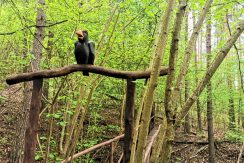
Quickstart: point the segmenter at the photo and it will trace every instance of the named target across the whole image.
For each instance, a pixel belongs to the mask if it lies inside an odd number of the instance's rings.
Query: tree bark
[[[195,46],[198,35],[206,16],[213,1],[214,0],[208,0],[205,5],[198,20],[198,21],[194,27],[193,32],[190,38],[187,48],[185,52],[185,54],[184,58],[183,63],[180,69],[180,73],[177,79],[176,84],[176,89],[178,90],[180,87],[184,77],[185,77],[187,71],[190,63],[191,55],[192,57],[193,47]]]
[[[124,163],[128,163],[130,160],[131,150],[133,138],[134,119],[134,102],[135,96],[136,86],[135,82],[131,80],[127,80],[127,87],[126,100],[125,117],[124,121],[125,129],[124,146],[124,156],[123,161]]]
[[[162,146],[159,151],[154,154],[154,158],[157,162],[162,159],[162,162],[169,162],[171,156],[172,144],[171,144],[174,138],[174,127],[173,129],[175,115],[174,104],[175,106],[174,99],[174,94],[173,82],[175,78],[175,71],[176,63],[178,52],[179,41],[181,28],[182,21],[184,16],[187,4],[185,0],[181,0],[183,1],[179,1],[179,6],[174,25],[173,34],[170,51],[169,64],[169,73],[167,77],[165,93],[165,98],[164,102],[166,119],[166,123],[165,124],[163,120],[162,122],[162,126],[160,129],[159,136],[163,134],[164,138],[163,141],[158,141],[163,143],[162,144],[158,144]],[[161,158],[159,160],[159,154],[161,154]]]
[[[196,45],[196,41],[200,30],[202,26],[206,16],[210,8],[213,1],[214,0],[207,0],[203,9],[196,24],[194,25],[193,32],[188,43],[188,45],[185,51],[185,53],[182,65],[180,69],[180,72],[177,79],[175,86],[174,97],[173,95],[174,107],[176,111],[178,109],[177,104],[180,98],[180,88],[184,79],[186,74],[189,67],[190,61],[192,55],[193,49]],[[186,114],[181,118],[184,118]]]
[[[205,75],[200,82],[195,90],[183,106],[181,110],[181,111],[177,117],[176,124],[175,126],[177,127],[180,123],[180,122],[185,116],[187,114],[191,107],[198,97],[202,92],[206,85],[210,80],[216,71],[217,69],[225,58],[228,53],[233,45],[244,30],[244,20],[242,20],[236,30],[228,40],[223,46],[221,50],[218,53],[215,59],[211,64]]]
[[[143,162],[146,146],[148,133],[149,129],[150,117],[151,113],[154,94],[154,91],[157,85],[158,77],[159,75],[160,65],[162,61],[164,55],[167,39],[170,22],[171,13],[172,13],[175,0],[169,0],[168,2],[168,6],[164,16],[162,14],[161,19],[161,26],[162,24],[161,30],[156,40],[155,41],[154,58],[152,66],[152,71],[148,85],[146,89],[144,101],[144,108],[142,114],[141,122],[141,126],[139,130],[138,144],[137,148],[136,153],[135,163],[139,163]]]
[[[190,117],[188,113],[185,118],[184,129],[185,133],[189,134],[190,132]],[[185,42],[189,41],[188,40],[188,13],[186,13],[185,20]],[[185,101],[186,101],[189,95],[189,82],[187,78],[185,78]],[[195,47],[192,48],[195,49]]]
[[[215,155],[214,136],[213,125],[213,118],[212,111],[213,113],[212,95],[212,88],[211,81],[209,81],[207,85],[207,115],[208,129],[208,133],[209,151],[209,161],[210,163],[214,163],[216,162]],[[206,43],[207,61],[207,68],[211,67],[210,66],[211,60],[211,17],[209,14],[209,20],[207,21],[206,34]]]
[[[229,129],[233,131],[236,129],[235,118],[236,120],[235,115],[234,101],[233,94],[232,82],[231,78],[230,80],[231,76],[227,76],[227,81],[229,89],[229,108],[228,112],[229,118]]]
[[[185,133],[189,134],[190,132],[190,119],[189,112],[185,117],[184,129]],[[189,94],[189,82],[186,78],[185,83],[185,102],[188,98]]]
[[[32,90],[31,89],[32,83],[30,82],[25,82],[27,83],[23,83],[23,94],[22,105],[18,113],[17,118],[17,122],[15,126],[16,130],[16,134],[15,137],[16,137],[13,142],[13,147],[12,151],[10,155],[10,163],[24,162],[23,161],[24,148],[25,132],[28,121],[28,118],[29,106],[31,99],[31,94]],[[29,71],[30,71],[30,66],[26,66],[23,71],[25,73]],[[23,56],[25,59],[27,56],[27,49],[23,49],[25,50]],[[24,43],[27,44],[27,37],[25,34]]]
[[[33,88],[31,102],[30,106],[29,119],[25,135],[24,160],[23,162],[26,163],[33,163],[35,160],[35,155],[37,139],[37,135],[39,126],[39,115],[41,107],[41,102],[42,90],[43,80],[41,79],[37,80],[34,80],[33,83]]]
[[[197,127],[198,131],[202,132],[200,131],[202,131],[202,126],[201,111],[200,102],[199,97],[196,102],[197,119]],[[197,86],[198,80],[198,61],[200,57],[197,55],[199,55],[196,48],[197,47],[196,43],[194,47],[193,46],[193,51],[195,54],[195,66],[194,64],[195,68],[195,82]],[[195,15],[194,11],[192,12],[193,18],[193,26],[194,26],[196,21],[195,19]],[[201,46],[202,46],[201,42],[200,45]]]
[[[31,97],[32,85],[33,84],[27,83],[24,84],[23,99],[23,104],[21,112],[21,117],[17,123],[20,126],[17,126],[18,130],[17,129],[17,134],[15,140],[15,144],[14,149],[10,162],[23,162],[24,141],[29,115]],[[36,30],[34,36],[32,51],[33,54],[35,58],[31,61],[31,65],[27,68],[26,67],[26,71],[35,71],[39,70],[41,60],[42,48],[42,42],[44,38],[44,29],[46,18],[44,10],[42,8],[38,8],[37,12],[36,23]],[[39,0],[39,5],[43,6],[45,2],[45,0]]]
[[[44,70],[36,72],[26,73],[11,76],[6,79],[7,84],[11,85],[14,84],[27,81],[44,78],[52,78],[57,77],[64,76],[77,71],[82,71],[86,70],[86,71],[95,73],[116,78],[128,79],[132,79],[132,80],[149,78],[150,76],[151,70],[137,71],[121,71],[113,69],[107,69],[103,67],[99,66],[91,65],[82,65],[74,64],[76,65],[65,66],[65,67],[49,70]],[[160,76],[167,75],[168,73],[168,68],[164,67],[161,67],[160,70],[159,74]]]

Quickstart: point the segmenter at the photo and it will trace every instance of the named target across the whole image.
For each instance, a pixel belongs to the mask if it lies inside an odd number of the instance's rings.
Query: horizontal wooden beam
[[[150,76],[151,71],[150,70],[140,71],[123,71],[112,69],[108,69],[100,66],[90,65],[81,65],[76,64],[68,66],[67,66],[60,68],[49,70],[44,70],[35,72],[25,73],[15,75],[11,76],[6,79],[6,83],[10,85],[33,80],[37,79],[58,77],[67,75],[74,72],[81,71],[87,71],[92,73],[99,74],[107,76],[116,78],[129,79],[135,80],[138,79],[149,78]],[[167,75],[168,71],[168,67],[162,67],[160,70],[160,76]]]
[[[124,135],[123,133],[122,135],[120,135],[114,138],[109,140],[96,145],[82,151],[76,154],[71,157],[70,157],[65,160],[61,161],[61,163],[64,163],[69,162],[73,159],[75,159],[81,156],[97,149],[112,143],[112,142],[117,141],[125,136]]]

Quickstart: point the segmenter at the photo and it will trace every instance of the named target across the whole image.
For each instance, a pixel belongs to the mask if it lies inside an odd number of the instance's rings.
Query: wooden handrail
[[[123,71],[112,69],[105,68],[100,66],[90,65],[83,65],[73,64],[75,65],[71,65],[60,68],[49,70],[45,70],[34,72],[27,73],[23,73],[11,76],[6,79],[7,84],[12,85],[12,84],[16,84],[22,82],[45,78],[51,78],[63,76],[67,75],[74,72],[81,71],[87,71],[93,73],[99,74],[116,78],[128,79],[132,79],[134,80],[138,79],[149,78],[150,76],[151,70],[139,71]],[[160,70],[160,76],[167,75],[168,73],[168,68],[163,66]]]
[[[106,145],[108,145],[113,142],[118,140],[124,137],[124,134],[123,134],[121,135],[120,135],[114,138],[107,141],[101,143],[89,148],[82,151],[76,154],[71,157],[70,157],[65,160],[61,161],[61,163],[69,162],[72,160],[70,159],[75,159],[81,156],[97,149]]]

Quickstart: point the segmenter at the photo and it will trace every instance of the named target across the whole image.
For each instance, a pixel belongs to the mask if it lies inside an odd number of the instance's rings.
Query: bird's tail
[[[85,76],[89,76],[89,72],[87,71],[83,71],[83,75]]]

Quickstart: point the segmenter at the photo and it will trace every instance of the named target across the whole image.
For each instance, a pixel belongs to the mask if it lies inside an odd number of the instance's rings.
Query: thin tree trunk
[[[134,119],[134,105],[136,89],[136,85],[134,81],[131,80],[127,80],[127,86],[126,99],[125,116],[124,115],[125,129],[124,146],[124,154],[123,161],[124,163],[128,163],[130,160],[131,151],[132,147],[133,137]]]
[[[139,126],[141,114],[142,113],[143,105],[145,103],[143,103],[145,96],[145,92],[143,92],[142,100],[140,104],[139,108],[136,115],[136,118],[134,126],[133,134],[133,138],[131,150],[130,163],[133,163],[134,162],[136,149],[138,137]]]
[[[181,111],[177,117],[176,124],[175,126],[177,127],[182,119],[183,119],[190,109],[191,107],[198,97],[202,92],[206,85],[210,80],[228,53],[233,45],[239,37],[243,31],[244,29],[244,20],[242,20],[236,30],[228,40],[223,46],[223,47],[218,53],[215,59],[211,64],[205,75],[200,82],[195,90],[183,106],[181,110]]]
[[[176,86],[176,90],[178,91],[185,76],[189,66],[191,57],[192,56],[193,48],[195,47],[197,38],[200,30],[202,26],[204,20],[206,16],[213,1],[214,0],[208,0],[205,5],[198,20],[198,21],[194,27],[193,32],[190,38],[187,48],[185,52],[184,60],[182,65],[180,69],[180,73],[177,79]]]
[[[163,122],[160,131],[164,136],[160,153],[161,153],[161,158],[156,161],[162,160],[162,162],[169,162],[171,156],[172,144],[171,144],[174,138],[174,129],[173,124],[174,126],[175,111],[173,105],[174,104],[173,97],[173,92],[174,94],[173,87],[173,82],[175,78],[175,69],[178,52],[179,39],[180,35],[182,21],[185,14],[186,6],[187,4],[185,0],[181,1],[179,1],[179,6],[175,21],[173,32],[173,35],[171,45],[169,63],[169,73],[167,77],[165,93],[165,103],[164,101],[166,119],[166,123],[165,125],[163,120]],[[162,132],[161,130],[165,130],[164,126],[166,127],[166,131]],[[157,157],[159,157],[158,154]]]
[[[198,131],[200,131],[201,133],[202,129],[202,123],[201,114],[200,101],[198,98],[196,102],[197,119],[197,125]],[[197,86],[198,80],[198,62],[199,58],[198,53],[196,47],[197,47],[195,43],[195,46],[193,47],[193,51],[195,54],[195,66],[194,64],[195,68],[195,82]],[[195,15],[194,10],[192,14],[193,16],[193,26],[194,26],[196,21],[195,19]],[[200,45],[201,47],[202,45],[202,44],[198,42]]]
[[[185,51],[185,53],[182,66],[181,66],[179,75],[178,76],[175,86],[174,95],[172,101],[174,101],[174,107],[176,111],[178,109],[177,104],[180,98],[180,88],[187,72],[190,62],[191,57],[192,55],[193,49],[196,45],[196,41],[200,30],[202,26],[206,16],[208,12],[213,1],[214,0],[207,0],[203,9],[196,24],[194,26],[193,32],[188,43],[188,45]]]
[[[185,118],[184,129],[185,133],[188,133],[189,135],[190,131],[190,117],[188,113]],[[188,13],[186,13],[185,22],[185,42],[189,41],[188,40]],[[189,95],[189,83],[188,79],[185,79],[185,101],[186,101]],[[195,49],[194,47],[193,49]]]
[[[144,158],[144,155],[146,147],[148,133],[151,113],[154,94],[154,91],[157,85],[158,78],[159,74],[159,69],[164,55],[167,39],[170,22],[171,13],[172,13],[175,0],[169,0],[168,2],[168,6],[164,16],[162,14],[161,18],[162,18],[160,23],[162,26],[160,33],[159,33],[157,38],[155,41],[154,58],[152,66],[152,71],[148,85],[146,89],[144,101],[144,108],[142,114],[141,123],[142,121],[141,126],[139,131],[138,144],[137,148],[136,153],[135,163],[139,163],[143,162]]]
[[[26,129],[28,124],[27,124],[29,116],[30,104],[31,100],[31,96],[32,84],[28,82],[24,84],[23,99],[23,104],[21,112],[19,117],[20,117],[17,123],[18,124],[17,128],[15,141],[14,150],[11,157],[10,162],[23,162],[24,144],[25,135]],[[39,70],[41,60],[42,52],[42,42],[44,38],[44,29],[46,18],[44,10],[40,7],[37,11],[36,24],[36,30],[34,36],[32,52],[35,58],[31,61],[31,65],[27,68],[26,67],[24,71],[35,71]],[[46,0],[39,0],[38,4],[39,3],[42,7],[44,5],[45,1]]]
[[[15,138],[13,144],[13,148],[10,157],[10,163],[23,162],[24,147],[24,143],[25,133],[27,126],[29,112],[30,108],[29,106],[31,99],[31,90],[32,82],[27,82],[23,83],[23,93],[22,106],[20,110],[19,109],[19,113],[17,116],[17,122],[15,126],[16,128],[16,133]],[[23,71],[24,73],[26,72],[30,72],[30,66],[26,66]],[[27,58],[27,48],[24,48],[23,57]],[[25,45],[26,44],[27,44],[26,34],[24,40]]]
[[[208,129],[208,133],[209,151],[209,162],[211,163],[215,163],[215,153],[214,140],[213,123],[213,117],[212,112],[213,108],[212,99],[212,88],[211,81],[209,81],[207,85],[207,115]],[[207,68],[211,67],[210,66],[211,60],[211,17],[209,14],[209,19],[207,23],[206,32],[206,43],[207,61]]]
[[[190,119],[189,112],[185,117],[184,129],[185,133],[189,134],[190,132]],[[185,102],[188,98],[189,94],[189,82],[186,78],[185,83]]]
[[[49,70],[51,66],[50,63],[50,62],[52,55],[54,41],[53,43],[53,39],[54,35],[50,30],[48,34],[47,50],[47,55],[45,61],[48,67]],[[48,100],[49,94],[49,80],[44,80],[43,87],[43,98],[44,98],[43,102],[42,109],[46,107],[46,104]]]
[[[234,103],[233,92],[232,83],[231,76],[227,76],[227,82],[229,89],[229,109],[228,113],[229,117],[229,128],[230,130],[234,130],[236,129],[235,118],[235,112]]]

